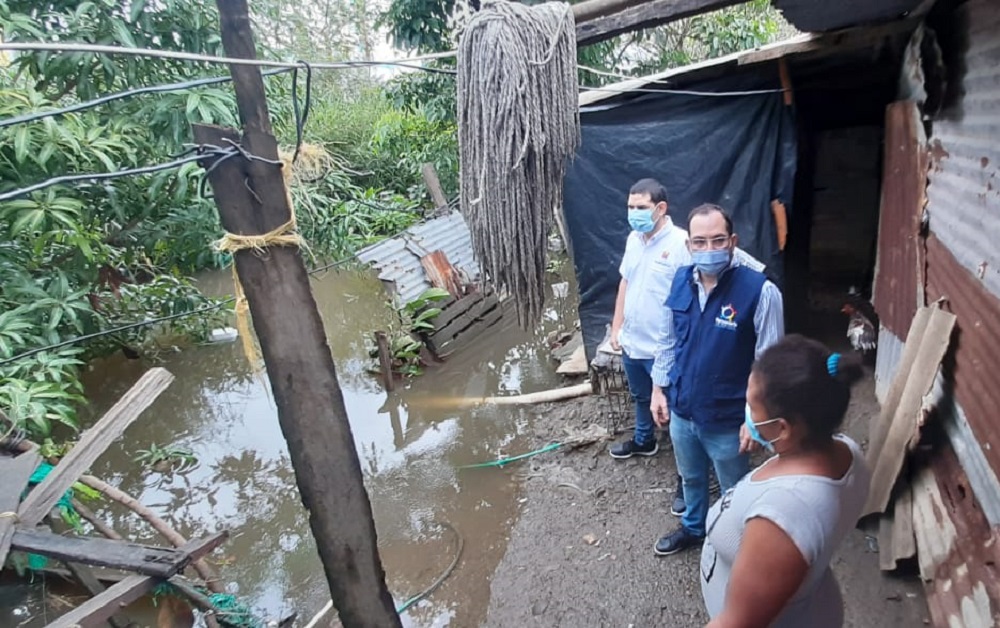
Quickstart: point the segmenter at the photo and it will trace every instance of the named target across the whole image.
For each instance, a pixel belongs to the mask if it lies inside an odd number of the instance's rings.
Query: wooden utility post
[[[247,298],[298,485],[339,618],[345,627],[396,627],[401,625],[385,582],[372,512],[335,368],[299,248],[271,246],[262,255],[246,249],[235,252],[234,261]],[[267,234],[287,223],[291,216],[280,166],[236,156],[218,164],[210,176],[222,224],[230,234],[252,235]],[[230,65],[244,135],[228,129],[198,125],[193,128],[197,143],[225,147],[227,140],[239,143],[250,155],[274,161],[278,157],[276,140],[272,133],[261,72],[257,66]],[[217,0],[221,21],[222,42],[227,56],[253,60],[256,56],[246,0]]]

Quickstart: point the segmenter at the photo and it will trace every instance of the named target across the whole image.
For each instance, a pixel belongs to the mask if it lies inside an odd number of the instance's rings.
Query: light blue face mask
[[[731,261],[729,248],[703,251],[695,251],[691,253],[692,262],[700,273],[711,276],[717,276],[729,266]]]
[[[760,433],[758,427],[764,425],[776,422],[781,419],[772,419],[758,423],[753,422],[750,406],[747,404],[745,408],[745,423],[752,439],[764,447],[767,451],[772,452],[774,451],[773,443],[780,439],[780,437],[770,441],[764,438]]]
[[[653,218],[654,209],[628,209],[628,221],[631,227],[636,231],[642,233],[648,233],[653,230],[655,226],[655,222]]]

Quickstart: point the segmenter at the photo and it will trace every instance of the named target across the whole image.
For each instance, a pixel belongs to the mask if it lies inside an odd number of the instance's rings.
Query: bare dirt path
[[[675,527],[677,520],[668,513],[668,500],[674,487],[674,462],[669,447],[652,459],[617,461],[608,457],[606,443],[566,454],[544,454],[524,463],[523,510],[512,530],[507,551],[492,579],[490,605],[485,626],[502,628],[618,626],[662,626],[683,628],[703,625],[708,620],[703,608],[697,574],[698,550],[663,558],[653,555],[652,547],[657,537]],[[925,625],[928,612],[919,579],[884,576],[878,569],[878,555],[872,552],[862,532],[854,530],[833,565],[846,601],[846,626],[853,628],[917,627]],[[594,398],[539,408],[534,428],[539,445],[561,438],[564,425],[582,427],[592,420],[600,421],[601,403]],[[858,384],[846,423],[846,432],[862,443],[866,437],[869,417],[878,413],[871,380]]]

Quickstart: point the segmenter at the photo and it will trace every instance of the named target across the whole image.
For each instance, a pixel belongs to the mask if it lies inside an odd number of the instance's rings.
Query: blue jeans
[[[635,405],[635,428],[633,440],[640,445],[645,445],[655,438],[654,429],[654,424],[650,408],[652,389],[651,373],[654,361],[653,359],[632,359],[623,352],[622,357],[624,371],[628,382],[629,390]]]
[[[686,531],[695,536],[704,537],[709,501],[709,465],[713,464],[722,492],[726,491],[738,482],[749,470],[749,454],[739,454],[739,429],[720,431],[705,430],[690,420],[682,418],[672,412],[669,427],[678,470],[681,475],[686,506],[681,522]]]

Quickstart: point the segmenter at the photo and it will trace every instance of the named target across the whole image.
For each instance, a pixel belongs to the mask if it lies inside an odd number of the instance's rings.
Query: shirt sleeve
[[[782,294],[775,284],[768,280],[763,284],[754,317],[754,322],[756,337],[755,358],[759,358],[765,350],[780,340],[784,335],[784,323],[783,300]]]
[[[811,566],[821,556],[827,542],[825,528],[818,519],[814,508],[790,491],[783,489],[767,491],[752,504],[744,516],[744,524],[755,518],[766,519],[778,527],[790,538],[802,555],[807,564]]]
[[[632,242],[633,242],[631,234],[627,237],[625,249],[619,268],[619,272],[622,278],[626,279],[626,282],[629,278],[629,272],[633,264],[632,259]]]
[[[665,319],[664,332],[657,343],[654,358],[654,362],[651,372],[651,378],[654,385],[665,388],[669,385],[669,373],[673,366],[675,358],[674,354],[675,338],[672,316],[672,310],[664,304],[663,309],[663,315]]]

